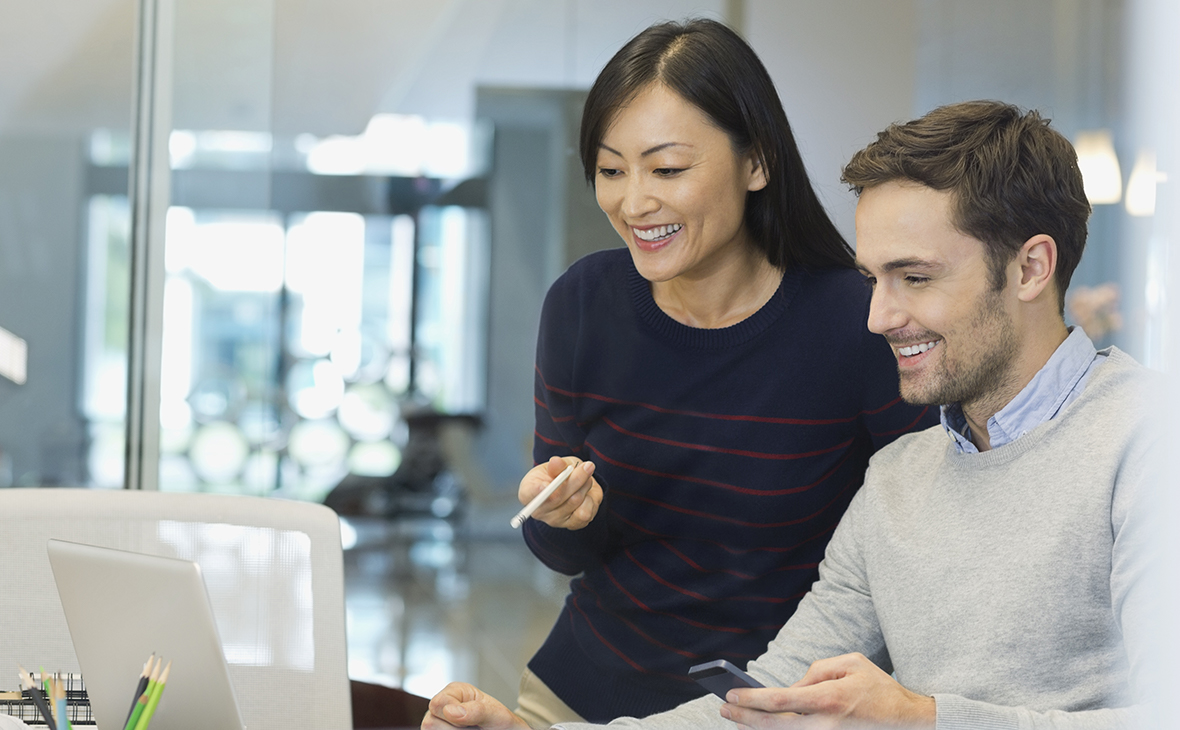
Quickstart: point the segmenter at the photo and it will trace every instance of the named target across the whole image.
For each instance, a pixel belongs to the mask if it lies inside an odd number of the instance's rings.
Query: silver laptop
[[[151,726],[173,730],[244,730],[200,567],[196,563],[51,539],[46,548],[98,730],[122,730],[144,663],[152,652],[173,665]]]

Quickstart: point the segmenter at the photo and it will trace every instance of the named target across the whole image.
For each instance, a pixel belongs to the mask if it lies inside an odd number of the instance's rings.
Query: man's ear
[[[747,190],[751,192],[763,189],[767,186],[768,182],[766,174],[766,169],[760,156],[756,152],[749,155],[749,173]]]
[[[1016,258],[1020,271],[1020,276],[1017,289],[1017,296],[1021,301],[1032,302],[1042,295],[1047,290],[1051,290],[1052,296],[1056,296],[1054,277],[1058,261],[1057,247],[1053,238],[1046,234],[1038,234],[1027,240],[1022,246]]]

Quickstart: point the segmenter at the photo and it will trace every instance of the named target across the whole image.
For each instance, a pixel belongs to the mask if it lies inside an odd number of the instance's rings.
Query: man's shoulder
[[[1090,423],[1101,422],[1107,424],[1121,420],[1141,424],[1158,417],[1168,385],[1163,374],[1144,366],[1122,350],[1112,346],[1099,352],[1105,360],[1096,366],[1080,397],[1061,414],[1060,418],[1070,421],[1080,420]]]
[[[951,440],[942,424],[935,424],[925,429],[904,434],[875,453],[870,461],[870,468],[874,470],[889,470],[895,468],[912,468],[940,460],[952,446]]]

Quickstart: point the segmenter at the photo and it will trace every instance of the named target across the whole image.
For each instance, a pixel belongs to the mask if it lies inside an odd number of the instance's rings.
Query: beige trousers
[[[521,678],[517,707],[515,713],[527,722],[531,728],[548,728],[552,725],[561,722],[586,722],[583,718],[565,704],[548,686],[526,667]]]

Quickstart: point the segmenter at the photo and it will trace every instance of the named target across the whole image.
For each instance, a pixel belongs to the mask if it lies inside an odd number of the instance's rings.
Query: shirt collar
[[[1015,440],[1037,426],[1055,417],[1065,405],[1077,396],[1098,354],[1091,341],[1080,327],[1072,327],[1067,337],[1029,383],[1006,405],[988,420],[987,426],[991,448],[997,448]],[[976,453],[978,450],[970,439],[969,428],[960,404],[956,403],[941,407],[941,423],[961,453]]]

